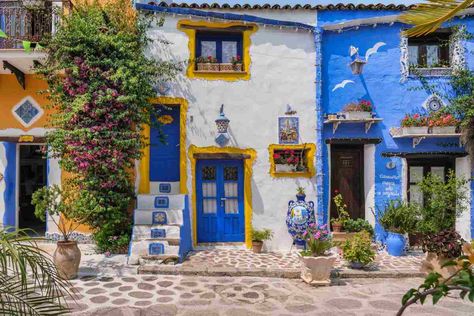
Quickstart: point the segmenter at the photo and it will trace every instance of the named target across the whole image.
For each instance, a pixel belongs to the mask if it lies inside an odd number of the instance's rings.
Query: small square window
[[[203,31],[196,31],[196,49],[195,54],[196,58],[195,71],[236,72],[242,71],[243,35],[241,32],[235,32]]]
[[[314,167],[314,160],[315,148],[314,144],[303,144],[299,145],[270,145],[269,148],[270,172],[271,176],[276,177],[313,177],[315,172]]]
[[[446,29],[444,30],[440,30],[434,33],[425,36],[409,38],[408,41],[408,61],[410,66],[416,68],[450,68],[450,39],[452,32]]]

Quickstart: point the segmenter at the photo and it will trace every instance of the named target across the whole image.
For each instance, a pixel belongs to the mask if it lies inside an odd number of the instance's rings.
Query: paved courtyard
[[[394,279],[361,279],[337,281],[333,286],[320,288],[311,287],[296,279],[241,277],[216,277],[131,275],[124,277],[86,277],[72,281],[73,286],[72,290],[76,293],[76,302],[70,301],[75,315],[119,316],[124,315],[188,315],[197,316],[284,315],[394,315],[400,305],[400,300],[405,291],[420,284],[421,279],[416,278]],[[474,305],[466,301],[448,298],[434,308],[429,302],[425,307],[416,306],[410,307],[405,315],[430,315],[461,316],[474,314]]]

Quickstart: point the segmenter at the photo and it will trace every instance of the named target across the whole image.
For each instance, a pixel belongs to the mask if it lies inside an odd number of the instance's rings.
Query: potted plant
[[[356,233],[350,240],[346,240],[342,248],[343,252],[343,258],[350,264],[351,268],[356,269],[361,269],[374,261],[375,257],[375,252],[371,246],[371,236],[367,231],[363,231]]]
[[[344,117],[349,120],[361,120],[368,119],[372,118],[373,107],[370,101],[366,100],[361,100],[358,102],[352,102],[348,104],[344,107],[343,112]]]
[[[444,111],[438,111],[430,113],[429,118],[429,125],[433,134],[454,134],[458,125],[460,124],[460,120],[456,119],[453,115]]]
[[[211,56],[203,57],[205,56],[201,56],[196,59],[197,70],[200,71],[210,71],[217,72],[220,70],[218,61],[215,57]]]
[[[264,240],[269,240],[273,237],[273,233],[270,229],[266,229],[258,230],[253,227],[252,228],[252,248],[254,253],[261,253],[263,245]]]
[[[415,230],[419,216],[419,209],[417,205],[403,202],[399,200],[391,200],[386,204],[383,214],[379,212],[378,219],[383,228],[388,232],[385,241],[388,253],[393,256],[400,256],[404,255],[406,242],[405,234]]]
[[[447,278],[456,272],[460,267],[451,265],[445,266],[446,263],[461,256],[464,241],[461,237],[453,228],[434,233],[425,235],[422,240],[422,249],[427,255],[421,267],[421,271],[430,273],[433,272],[439,273],[443,278]]]
[[[70,239],[71,235],[84,220],[80,218],[79,212],[77,212],[77,208],[74,204],[74,197],[70,190],[61,190],[58,185],[47,186],[43,187],[32,194],[32,203],[35,207],[35,215],[42,220],[46,221],[48,216],[54,222],[62,236],[62,240],[57,241],[57,247],[53,255],[53,261],[56,266],[61,277],[65,279],[74,279],[77,275],[81,257],[81,253],[76,241]]]
[[[350,217],[350,216],[346,209],[347,205],[344,203],[342,194],[337,190],[335,190],[335,194],[336,194],[333,198],[334,203],[336,207],[336,209],[338,216],[334,218],[331,219],[332,229],[335,232],[341,232],[344,224]]]
[[[305,189],[303,187],[299,186],[297,188],[297,193],[296,195],[297,201],[305,201],[306,196],[305,191]]]
[[[240,55],[238,55],[232,58],[233,70],[235,71],[239,71],[239,72],[243,71],[243,68],[242,59]]]
[[[404,118],[403,118],[401,122],[402,132],[405,135],[419,135],[419,134],[423,135],[428,133],[428,126],[429,120],[427,115],[422,114],[418,113],[412,114],[406,114]]]
[[[299,253],[299,257],[302,264],[301,277],[306,283],[313,285],[330,285],[330,273],[336,261],[337,256],[329,252],[333,245],[331,236],[327,228],[327,225],[323,225],[319,226],[315,224],[310,224],[304,234],[304,237],[306,241],[306,250],[304,250]]]
[[[273,159],[275,166],[275,172],[279,173],[296,172],[303,172],[307,170],[304,164],[304,160],[302,156],[304,151],[299,152],[294,150],[286,149],[284,150],[276,150],[273,154]]]
[[[361,218],[355,219],[348,218],[345,222],[343,226],[343,230],[346,232],[350,233],[367,232],[371,237],[374,236],[374,229],[370,223],[366,220]]]

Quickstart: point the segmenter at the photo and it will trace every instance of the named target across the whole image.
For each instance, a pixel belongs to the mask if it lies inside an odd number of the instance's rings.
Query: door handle
[[[221,202],[221,207],[224,207],[225,205],[225,201],[228,199],[224,198],[220,198]]]

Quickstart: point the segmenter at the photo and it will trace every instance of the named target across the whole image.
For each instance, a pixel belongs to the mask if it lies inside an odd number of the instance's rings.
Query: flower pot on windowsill
[[[361,120],[368,119],[372,118],[372,114],[371,112],[363,111],[350,111],[346,112],[343,112],[343,114],[347,120]]]
[[[427,126],[415,127],[417,126],[412,126],[410,127],[402,127],[402,131],[403,135],[414,135],[427,134],[428,132],[428,128]]]
[[[230,72],[234,71],[234,67],[232,66],[235,66],[231,63],[222,63],[220,64],[219,65],[219,70],[222,71],[226,72]]]
[[[220,64],[218,63],[197,63],[197,70],[200,71],[217,72],[221,71],[220,70]]]
[[[296,171],[296,167],[294,165],[284,164],[275,164],[275,172],[279,173],[283,173],[294,172]]]
[[[451,266],[443,267],[444,264],[452,259],[437,255],[436,253],[428,252],[425,259],[422,263],[422,267],[419,271],[429,273],[434,272],[438,273],[445,279],[449,277],[461,268],[458,266]]]
[[[301,278],[307,283],[311,285],[331,285],[330,277],[331,271],[336,261],[337,256],[333,254],[328,256],[319,256],[315,257],[311,256],[302,256],[299,252],[298,254],[301,264]]]
[[[435,126],[431,128],[432,134],[455,134],[456,132],[456,126]]]
[[[233,64],[233,70],[235,71],[242,72],[243,70],[243,64],[241,63],[235,63],[237,64]]]

